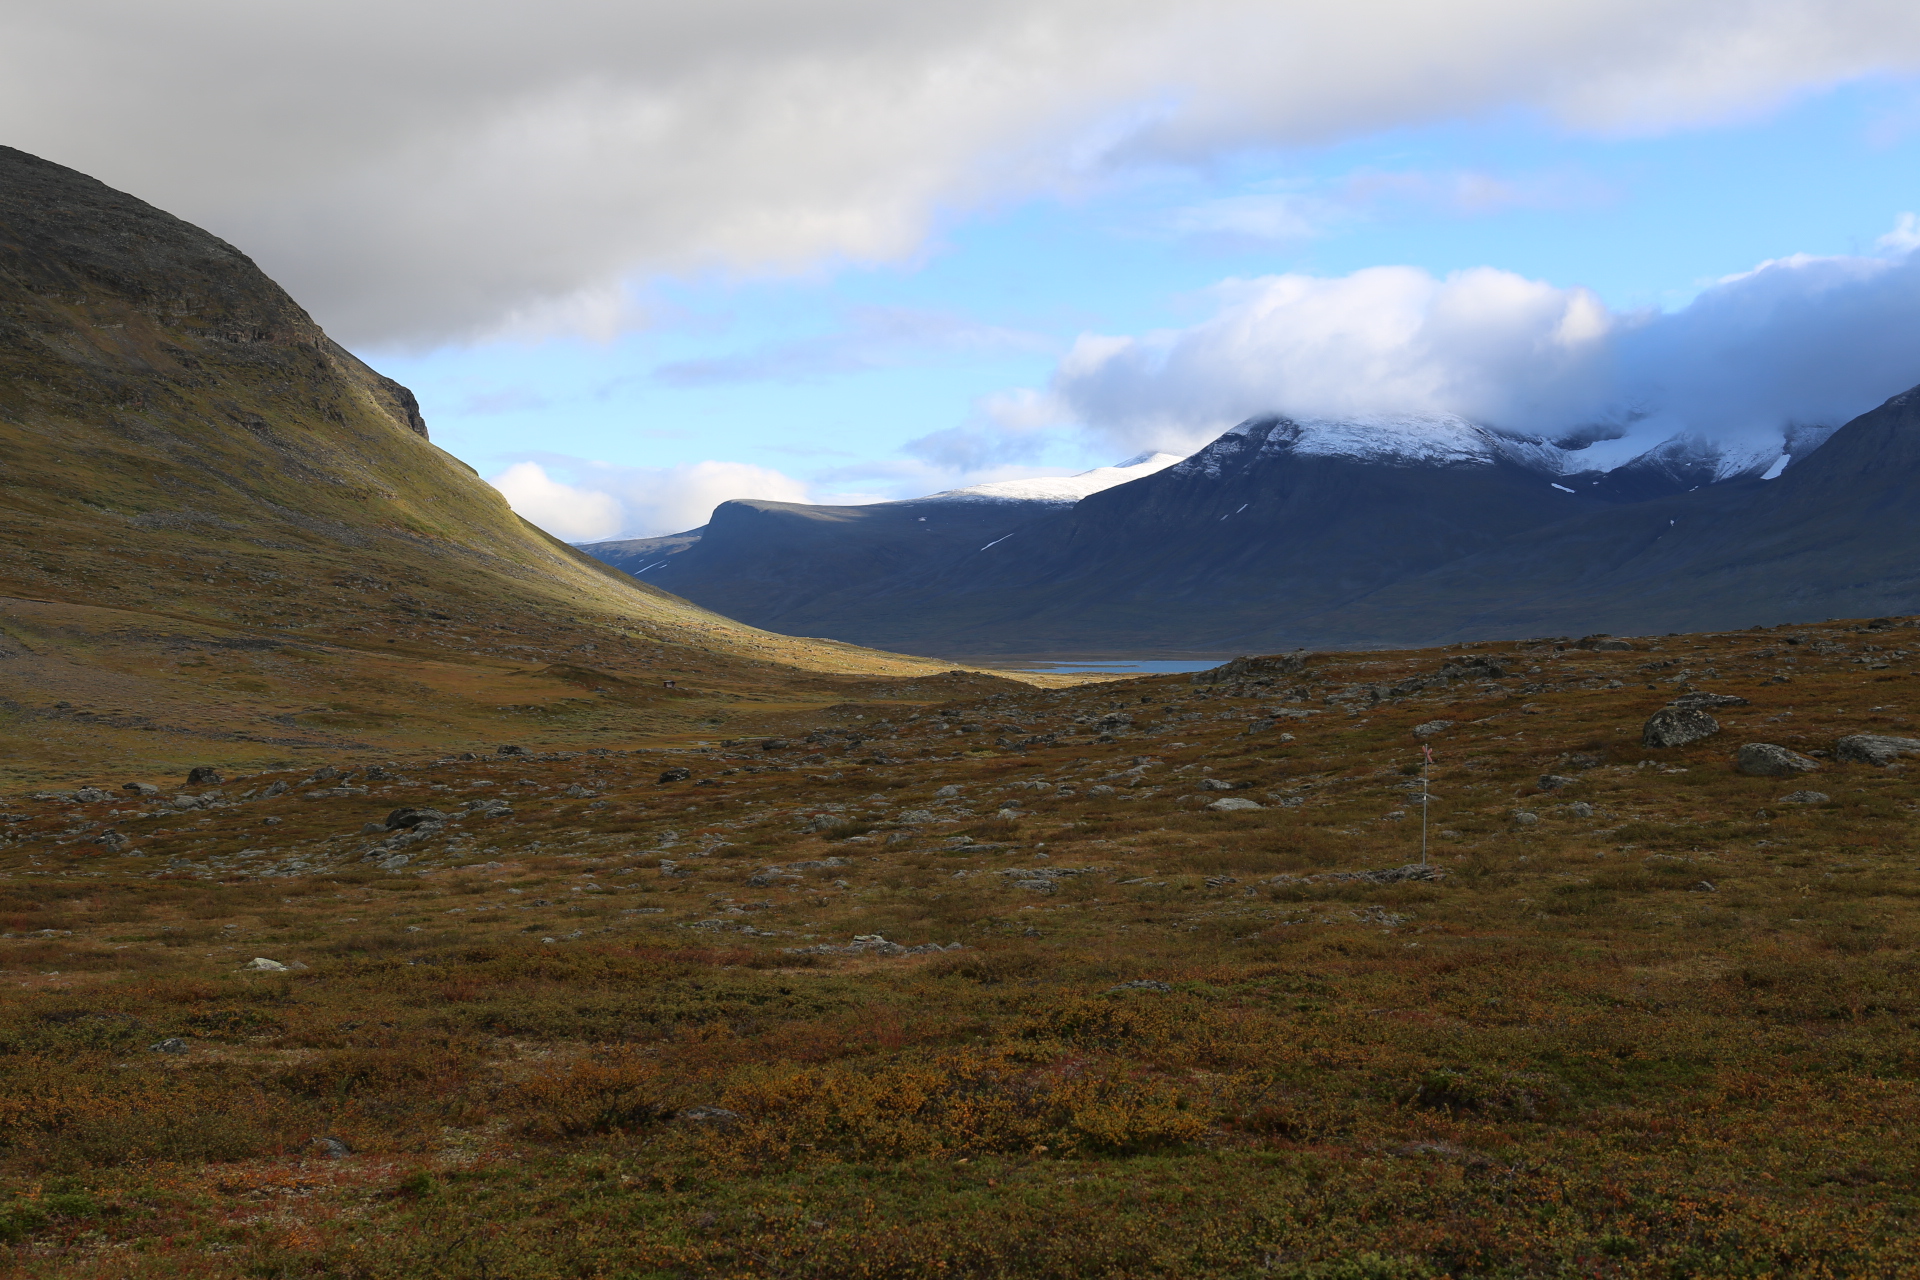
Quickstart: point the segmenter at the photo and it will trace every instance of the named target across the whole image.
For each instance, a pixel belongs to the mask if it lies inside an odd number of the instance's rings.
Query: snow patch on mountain
[[[1181,471],[1218,476],[1226,466],[1269,454],[1343,458],[1375,465],[1442,468],[1491,465],[1503,461],[1551,476],[1578,469],[1572,452],[1542,439],[1501,433],[1450,414],[1405,414],[1346,419],[1260,417],[1238,424],[1181,466]]]
[[[941,500],[1073,503],[1094,493],[1156,473],[1182,461],[1182,455],[1163,452],[1147,452],[1116,464],[1062,477],[1040,477],[990,482],[937,493],[913,501]]]

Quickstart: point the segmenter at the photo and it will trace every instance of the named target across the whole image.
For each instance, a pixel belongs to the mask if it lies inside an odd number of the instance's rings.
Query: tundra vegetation
[[[1908,748],[1841,749],[1855,734],[1910,742],[1920,629],[1883,619],[1708,635],[1520,642],[1248,660],[1214,672],[1047,689],[977,675],[867,681],[834,706],[739,708],[719,741],[622,725],[617,706],[552,750],[284,749],[239,742],[195,781],[120,770],[6,797],[0,891],[0,1237],[11,1274],[95,1278],[989,1277],[1910,1276],[1920,1272],[1913,1134],[1920,1116],[1916,791]],[[1647,719],[1678,699],[1717,728],[1677,747],[1642,744]],[[1422,786],[1430,786],[1429,860],[1420,867]]]

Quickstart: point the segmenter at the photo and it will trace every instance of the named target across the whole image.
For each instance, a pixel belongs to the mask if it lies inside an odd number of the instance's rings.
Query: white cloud
[[[556,536],[571,542],[603,540],[619,536],[646,537],[678,532],[704,524],[715,506],[730,499],[758,499],[786,502],[809,502],[807,485],[776,470],[738,462],[708,461],[670,467],[628,467],[596,462],[571,466],[572,482],[555,479],[540,462],[526,461],[514,464],[489,481],[506,496],[515,511]]]
[[[1837,424],[1920,381],[1920,252],[1901,258],[1797,257],[1773,261],[1721,282],[1675,313],[1612,313],[1591,293],[1484,268],[1437,278],[1409,266],[1371,268],[1338,279],[1291,275],[1226,283],[1217,314],[1193,327],[1132,337],[1088,335],[1059,363],[1051,387],[1028,397],[1053,403],[1115,449],[1192,450],[1235,422],[1266,411],[1333,418],[1408,413],[1454,414],[1507,430],[1602,441],[1586,456],[1607,467],[1677,433],[1751,442],[1776,441],[1792,425]]]
[[[1920,248],[1920,217],[1912,212],[1903,212],[1897,219],[1895,227],[1876,241],[1877,247],[1888,251],[1905,253]]]
[[[393,0],[274,5],[224,0],[66,0],[0,12],[0,116],[8,141],[131,190],[242,245],[350,344],[428,343],[452,337],[565,328],[604,334],[637,321],[622,281],[651,273],[788,271],[910,257],[943,211],[1083,184],[1133,162],[1201,163],[1241,147],[1319,143],[1387,127],[1522,107],[1598,133],[1663,129],[1752,111],[1841,80],[1920,67],[1920,8],[1904,0],[1357,0],[1339,4],[1245,0],[708,0],[705,4],[548,0],[539,6]],[[1218,217],[1285,231],[1287,208],[1217,210]],[[1509,199],[1503,192],[1463,190],[1456,200]]]
[[[488,481],[506,497],[514,511],[530,522],[566,541],[581,541],[609,537],[623,528],[624,516],[621,503],[609,494],[567,484],[551,478],[539,463],[521,461]]]

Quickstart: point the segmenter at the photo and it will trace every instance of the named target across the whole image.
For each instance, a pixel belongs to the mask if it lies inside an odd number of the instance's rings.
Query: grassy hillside
[[[498,493],[430,442],[411,395],[331,342],[300,307],[230,244],[73,171],[0,147],[0,730],[0,778],[75,777],[105,761],[267,763],[317,752],[370,754],[461,740],[477,746],[528,736],[557,745],[620,724],[637,733],[710,730],[744,696],[789,697],[798,705],[847,696],[828,676],[935,674],[945,665],[759,632],[643,585],[568,548],[514,516]]]
[[[1909,1276],[1919,1269],[1915,962],[1920,941],[1914,770],[1838,759],[1844,734],[1914,735],[1920,630],[1880,622],[1636,640],[1625,650],[1544,642],[1297,657],[1209,684],[1169,676],[1056,692],[983,684],[934,706],[917,680],[823,711],[761,710],[715,748],[412,756],[347,776],[267,771],[181,789],[178,778],[95,773],[108,792],[11,797],[0,858],[0,1226],[17,1273],[61,1277],[1212,1277]],[[1683,748],[1643,747],[1642,721],[1689,689],[1747,699],[1713,711],[1721,731]],[[1815,769],[1794,778],[1742,775],[1731,757],[1751,741],[1805,752]],[[1420,743],[1434,746],[1430,870],[1418,864]],[[415,837],[381,824],[408,806],[446,815]]]

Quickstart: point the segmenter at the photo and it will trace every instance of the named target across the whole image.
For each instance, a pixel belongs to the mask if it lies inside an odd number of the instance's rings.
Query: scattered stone
[[[117,853],[126,848],[130,842],[128,837],[117,831],[109,831],[102,834],[99,838],[99,843],[105,848],[111,852]]]
[[[275,798],[286,793],[290,785],[284,780],[277,780],[268,787],[262,794],[262,798]]]
[[[1717,887],[1713,882],[1706,880],[1702,880],[1691,887],[1691,891],[1711,893],[1717,892]]]
[[[1565,806],[1564,812],[1570,817],[1582,819],[1588,819],[1594,817],[1594,811],[1592,805],[1586,802],[1575,802]]]
[[[738,1113],[724,1108],[708,1106],[697,1106],[680,1110],[674,1118],[691,1123],[707,1125],[723,1128],[730,1128],[738,1124],[742,1118]]]
[[[818,944],[814,946],[783,949],[789,954],[841,955],[846,956],[873,954],[888,957],[939,953],[964,949],[961,943],[943,945],[929,942],[915,946],[905,946],[887,939],[881,934],[868,935],[855,935],[849,945]]]
[[[1256,802],[1244,798],[1230,797],[1213,801],[1205,807],[1212,810],[1226,812],[1260,810],[1265,807]]]
[[[761,742],[762,751],[776,751],[785,750],[791,747],[791,742],[784,739],[772,738]]]
[[[1759,777],[1788,777],[1820,768],[1817,761],[1778,745],[1765,743],[1750,743],[1740,746],[1734,757],[1735,768],[1741,774]]]
[[[1829,802],[1830,798],[1827,794],[1813,790],[1799,790],[1782,797],[1778,803],[1787,804],[1817,804]]]
[[[311,1145],[322,1158],[331,1159],[344,1159],[353,1154],[349,1145],[336,1137],[324,1136],[313,1139]]]
[[[410,830],[429,823],[443,823],[448,820],[448,814],[434,809],[424,808],[401,807],[388,814],[383,825],[385,830]]]
[[[1116,788],[1109,785],[1102,784],[1091,787],[1088,792],[1088,796],[1098,797],[1111,796],[1117,793]]]
[[[1236,789],[1236,784],[1225,780],[1209,777],[1201,781],[1200,786],[1203,791],[1230,791]]]
[[[1576,783],[1578,779],[1572,777],[1560,775],[1542,775],[1538,780],[1539,789],[1543,791],[1554,791]]]
[[[1641,740],[1644,747],[1665,748],[1683,746],[1721,732],[1719,723],[1702,709],[1671,706],[1659,710],[1644,723]]]
[[[1239,882],[1237,878],[1229,875],[1208,876],[1204,882],[1208,888],[1219,888]]]
[[[149,1046],[149,1051],[170,1054],[183,1054],[189,1051],[189,1044],[181,1037],[169,1037]]]
[[[1455,721],[1448,719],[1437,719],[1414,726],[1412,732],[1415,737],[1423,739],[1437,735],[1454,726]]]
[[[1668,706],[1684,710],[1693,710],[1718,707],[1743,707],[1752,705],[1748,699],[1734,695],[1699,692],[1686,694],[1670,702]]]
[[[1568,768],[1579,771],[1587,771],[1601,766],[1603,759],[1598,755],[1583,753],[1570,753],[1562,757],[1562,763]]]
[[[222,785],[225,780],[217,768],[210,766],[199,766],[191,769],[186,780],[187,785]]]
[[[124,784],[122,789],[131,793],[141,796],[149,796],[158,794],[159,788],[151,784],[140,782],[129,782]]]
[[[1110,994],[1127,991],[1147,991],[1166,994],[1173,991],[1172,986],[1166,982],[1148,979],[1139,979],[1117,984],[1105,990],[1102,994]]]
[[[81,803],[94,803],[111,798],[109,793],[98,788],[89,786],[78,789],[73,796],[74,800]]]
[[[1843,736],[1836,745],[1834,756],[1843,761],[1884,766],[1894,763],[1900,755],[1920,754],[1920,739],[1916,739],[1867,734]]]
[[[950,798],[957,797],[962,794],[962,787],[950,784],[940,788],[934,793],[936,798]]]
[[[1513,814],[1513,822],[1518,826],[1525,827],[1535,825],[1540,821],[1537,814],[1530,812],[1520,811]]]
[[[366,835],[372,835],[383,834],[388,828],[382,823],[373,821],[369,821],[362,826],[361,834]]]
[[[569,785],[562,794],[568,798],[589,798],[599,794],[577,783]]]
[[[184,811],[201,808],[201,797],[183,793],[171,797],[169,804],[175,809]]]
[[[691,770],[681,766],[675,766],[665,770],[659,775],[657,782],[662,785],[677,782],[685,781],[691,778]]]
[[[260,972],[285,972],[289,970],[289,966],[265,957],[256,957],[241,968],[245,971]]]
[[[517,745],[501,745],[496,748],[496,754],[500,756],[524,756],[529,754],[525,748]]]

